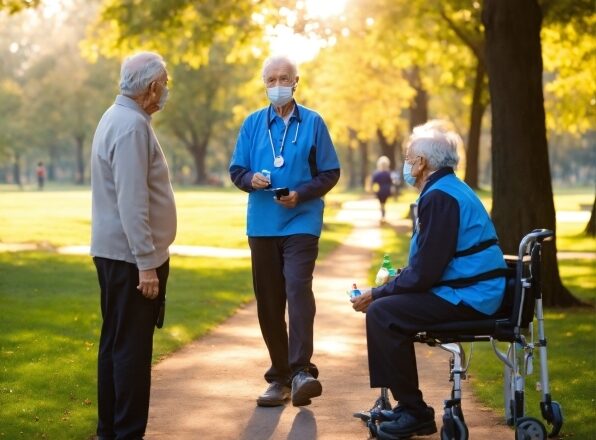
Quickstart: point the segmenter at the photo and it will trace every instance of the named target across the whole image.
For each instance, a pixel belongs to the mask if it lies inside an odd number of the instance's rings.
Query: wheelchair
[[[415,335],[414,341],[442,348],[451,354],[449,362],[449,380],[453,383],[450,398],[444,401],[443,425],[440,432],[441,440],[467,440],[469,436],[461,404],[462,400],[461,381],[465,379],[469,366],[462,344],[464,342],[490,341],[497,357],[504,365],[504,402],[506,423],[514,428],[515,440],[544,440],[547,435],[545,426],[539,419],[525,416],[525,378],[533,372],[534,350],[538,351],[540,366],[541,415],[551,427],[548,437],[557,437],[563,423],[562,405],[552,399],[550,393],[547,360],[547,343],[544,327],[544,318],[540,285],[540,265],[542,244],[553,236],[553,230],[536,229],[521,239],[518,256],[506,256],[507,268],[507,286],[503,304],[496,314],[485,320],[441,323],[430,326]],[[392,409],[387,389],[383,388],[380,396],[369,411],[353,414],[366,423],[371,437],[376,437],[378,423],[383,420],[382,411]],[[502,352],[497,346],[498,341],[508,343],[506,352]],[[534,334],[533,325],[534,314],[537,322],[537,340]]]

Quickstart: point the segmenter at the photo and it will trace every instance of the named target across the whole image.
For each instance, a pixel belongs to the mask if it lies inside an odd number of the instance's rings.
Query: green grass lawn
[[[15,191],[0,187],[0,243],[38,243],[56,246],[89,244],[91,223],[91,195],[88,188],[59,187],[41,192],[37,191]],[[175,244],[226,247],[234,248],[247,247],[245,232],[245,223],[247,194],[234,188],[215,189],[211,188],[175,188],[175,195],[177,207],[178,226]],[[331,192],[326,197],[326,217],[331,219],[342,201],[358,196]],[[222,225],[226,227],[222,234]]]
[[[548,363],[552,398],[562,405],[564,416],[564,424],[561,438],[592,439],[596,436],[596,424],[594,416],[594,401],[596,394],[596,314],[594,308],[552,309],[545,310],[545,324],[548,343]],[[503,364],[497,360],[489,343],[476,343],[469,376],[475,394],[486,404],[504,416],[503,393]],[[596,261],[589,259],[560,260],[559,269],[564,283],[575,296],[592,305],[596,305]],[[381,262],[383,252],[390,252],[395,266],[403,266],[406,261],[409,243],[409,234],[396,234],[387,226],[383,231],[385,247],[377,252],[369,274],[369,281],[374,283],[374,276]],[[586,225],[582,223],[559,223],[557,227],[558,234],[557,245],[559,251],[575,251],[594,252],[596,241],[581,234]],[[538,353],[535,352],[534,373],[527,377],[526,387],[527,415],[541,419],[539,407],[540,393],[535,390],[540,374]],[[579,194],[566,191],[555,197],[557,209],[579,210],[579,203],[592,203],[593,193],[583,191]],[[396,218],[405,218],[410,195],[406,193],[391,208]],[[448,382],[448,365],[445,370],[436,374],[445,374],[445,381]],[[491,204],[489,195],[483,194],[485,204]]]
[[[77,438],[84,439],[94,431],[96,412],[96,370],[97,348],[101,323],[96,275],[91,259],[83,256],[66,256],[43,252],[22,252],[18,253],[0,253],[0,305],[3,315],[0,325],[0,418],[0,438],[13,439],[27,439],[44,438],[54,439]],[[205,333],[234,312],[236,308],[252,299],[249,259],[230,260],[176,257],[172,259],[171,274],[168,284],[168,303],[164,328],[156,331],[154,353],[156,360]]]
[[[0,321],[0,439],[86,439],[94,432],[96,420],[96,360],[100,326],[99,293],[95,271],[90,257],[60,255],[50,252],[0,253],[0,309],[4,318]],[[171,259],[171,270],[168,285],[168,301],[164,328],[156,331],[154,341],[154,362],[207,332],[253,298],[249,259],[220,259],[177,256]],[[0,191],[0,242],[50,242],[55,245],[88,243],[89,191],[62,189],[41,193]],[[246,195],[235,190],[183,190],[176,193],[183,244],[247,247],[244,227]],[[351,230],[351,226],[332,221],[343,195],[330,195],[320,245],[320,259],[324,257],[341,242]]]

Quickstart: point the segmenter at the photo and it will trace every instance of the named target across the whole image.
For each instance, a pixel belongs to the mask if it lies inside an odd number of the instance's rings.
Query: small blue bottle
[[[353,298],[354,298],[361,295],[362,293],[357,287],[356,283],[353,283],[351,292],[350,293],[350,297]]]

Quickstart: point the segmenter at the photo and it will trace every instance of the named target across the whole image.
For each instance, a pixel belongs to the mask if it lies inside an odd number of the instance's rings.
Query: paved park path
[[[339,216],[355,225],[354,231],[345,242],[324,260],[317,264],[314,281],[314,289],[317,302],[317,315],[315,323],[315,351],[313,360],[318,366],[324,393],[309,406],[298,408],[289,405],[275,408],[256,407],[255,399],[267,385],[262,376],[269,365],[267,352],[260,334],[254,302],[241,309],[209,334],[180,350],[154,367],[147,439],[206,440],[363,440],[369,437],[364,425],[352,416],[353,412],[369,408],[378,396],[378,390],[369,389],[364,319],[364,315],[352,311],[345,291],[353,281],[364,286],[373,250],[382,246],[376,201],[372,199],[346,203]],[[418,345],[417,352],[422,388],[427,400],[436,410],[437,426],[441,427],[442,401],[449,395],[448,366],[449,355],[441,349]],[[478,404],[470,393],[469,386],[464,382],[464,412],[472,440],[513,438],[514,434],[494,413]],[[410,224],[396,225],[398,231],[409,234]],[[439,434],[423,438],[440,439]]]

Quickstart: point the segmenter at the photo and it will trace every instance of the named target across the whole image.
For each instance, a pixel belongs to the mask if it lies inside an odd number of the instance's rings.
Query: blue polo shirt
[[[230,164],[230,171],[240,168],[248,170],[252,173],[270,170],[272,187],[285,187],[300,193],[300,187],[307,185],[321,172],[340,169],[339,161],[327,128],[321,116],[312,110],[295,103],[294,111],[289,119],[286,133],[286,123],[275,111],[271,105],[255,112],[248,116],[241,127]],[[266,190],[250,190],[247,211],[247,235],[251,237],[282,236],[297,234],[321,235],[324,203],[320,196],[305,201],[300,198],[295,208],[286,208],[274,201],[274,193]],[[274,167],[274,156],[282,155],[285,163],[280,167]],[[281,147],[283,141],[283,151]]]

